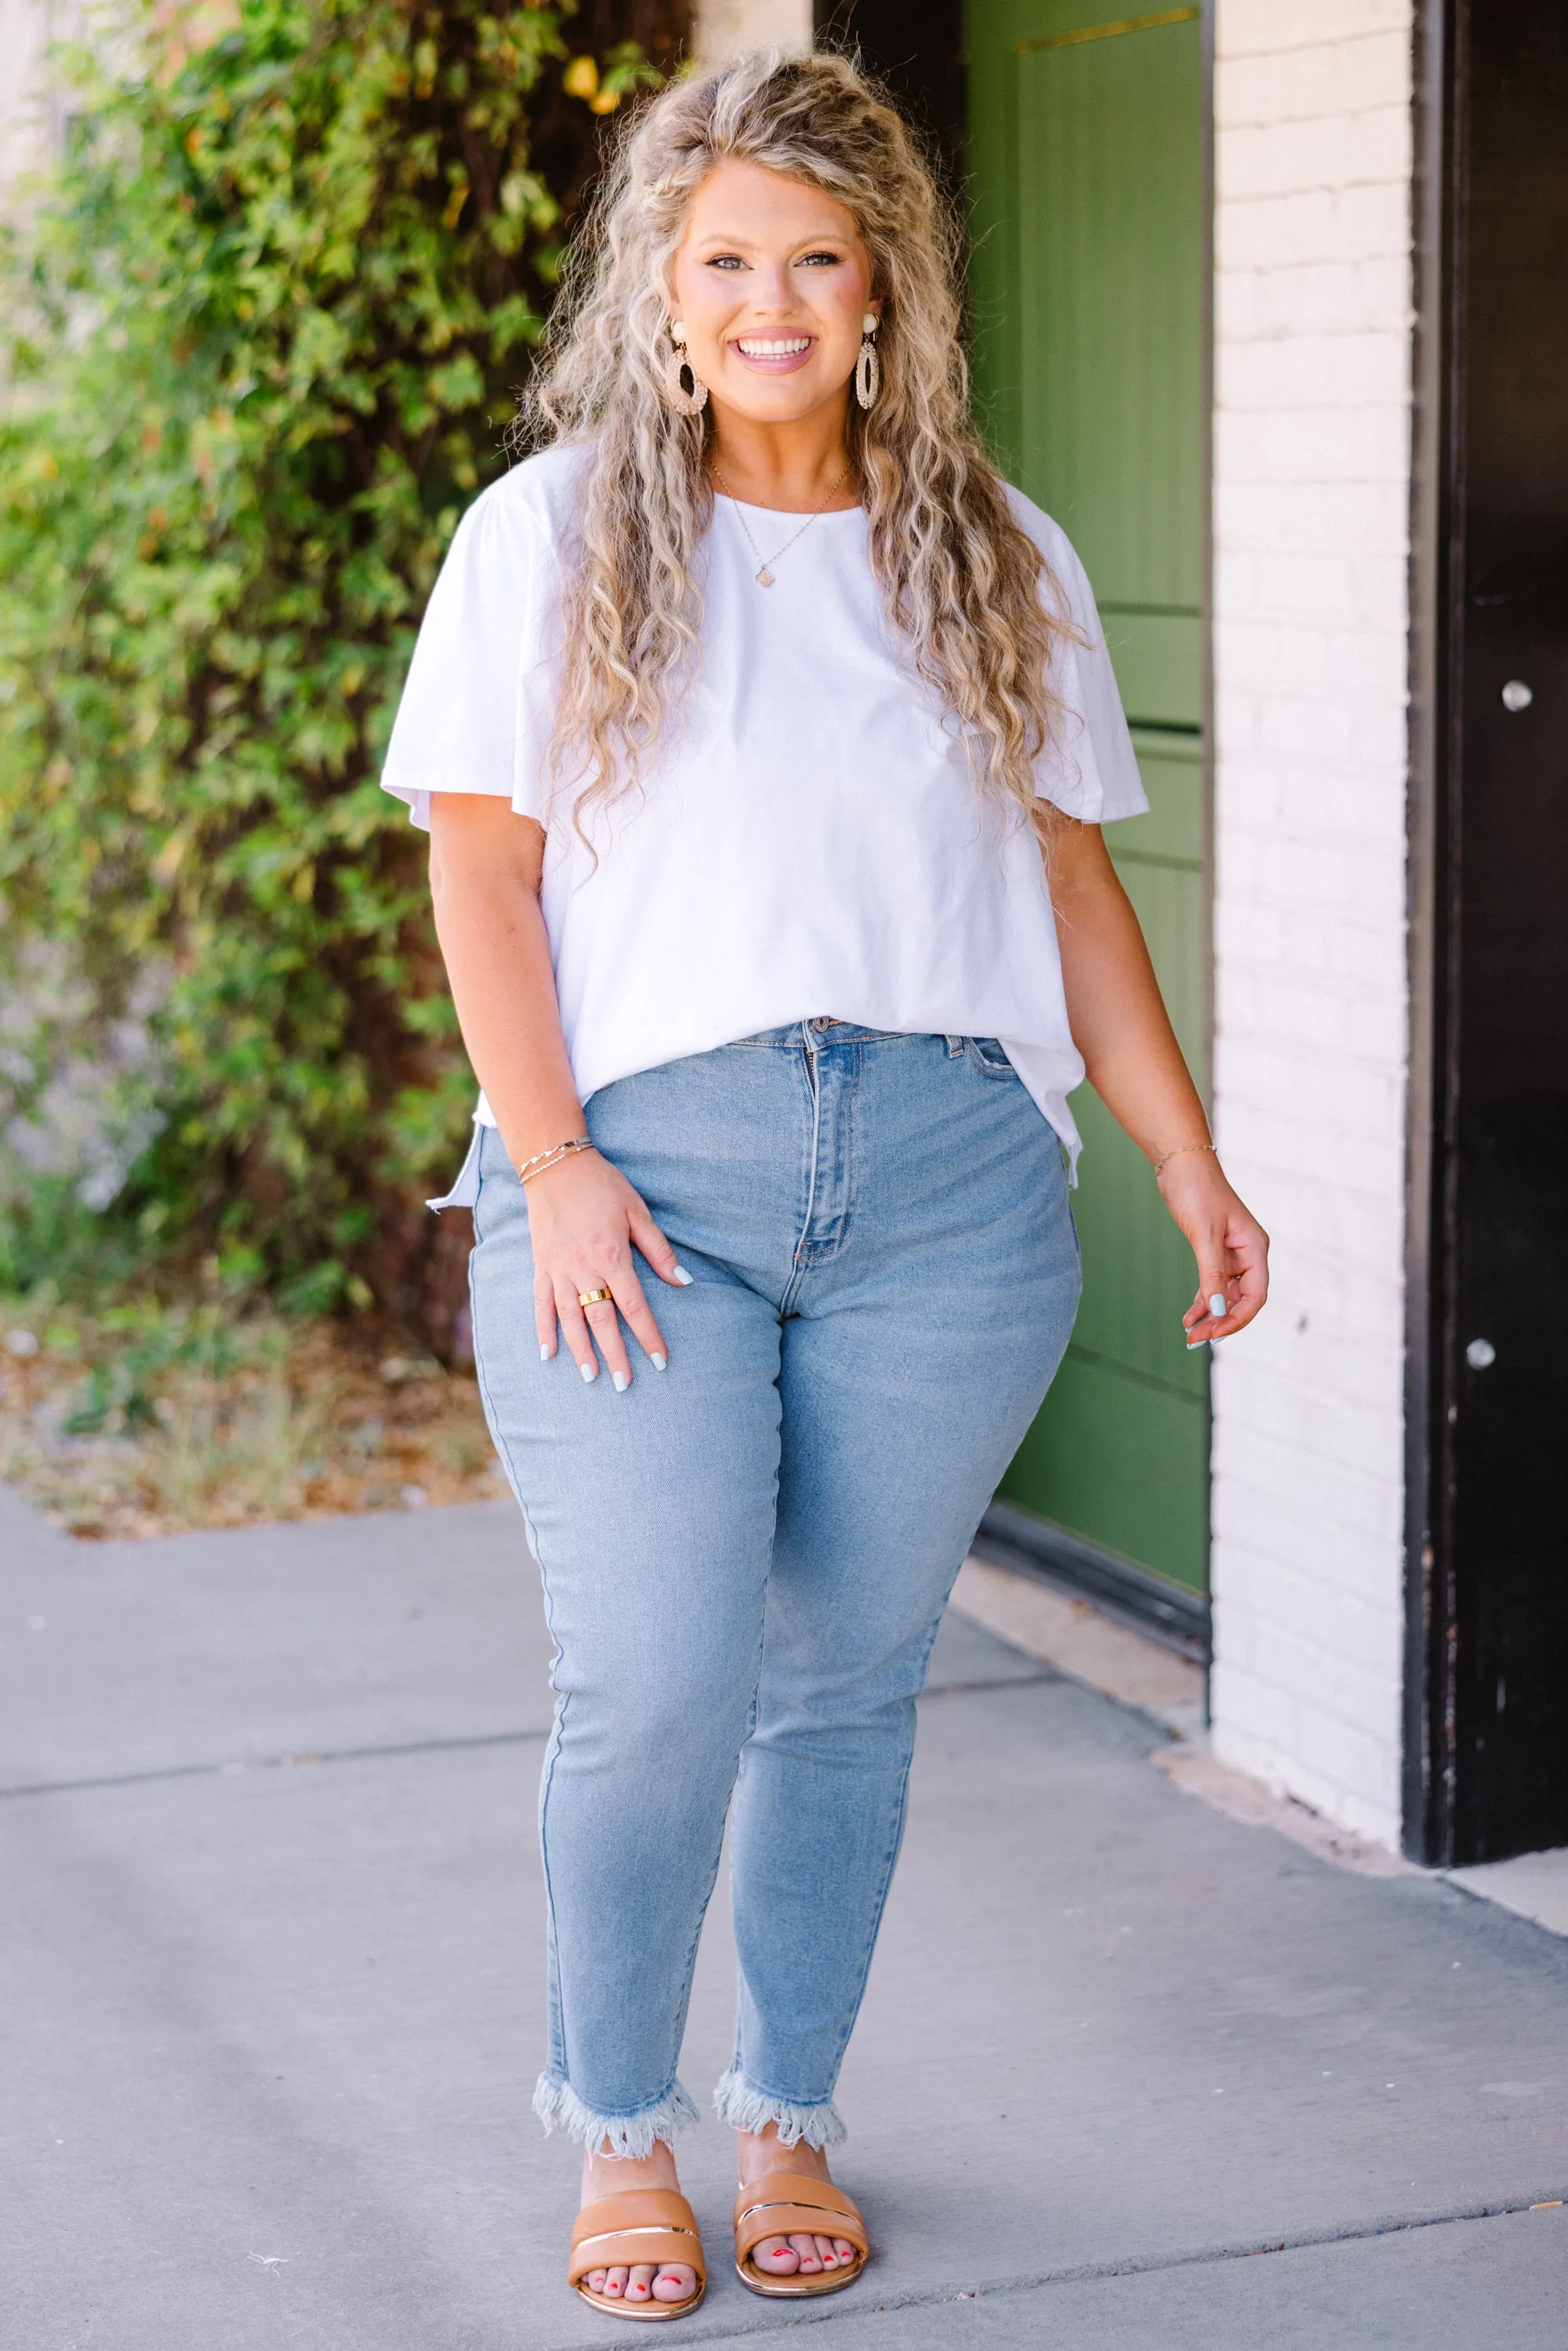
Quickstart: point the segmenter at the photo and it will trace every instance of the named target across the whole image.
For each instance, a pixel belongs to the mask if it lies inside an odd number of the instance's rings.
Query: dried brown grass
[[[121,1307],[96,1316],[35,1299],[0,1307],[0,1474],[13,1480],[55,1521],[80,1537],[146,1537],[184,1530],[492,1499],[506,1492],[470,1373],[448,1370],[391,1335],[329,1321],[199,1308]]]

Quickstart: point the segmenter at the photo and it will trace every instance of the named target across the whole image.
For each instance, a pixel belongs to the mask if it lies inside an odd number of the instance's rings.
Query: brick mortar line
[[[1398,23],[1347,34],[1339,38],[1333,35],[1312,37],[1281,46],[1228,47],[1217,41],[1215,63],[1217,68],[1258,65],[1275,60],[1297,61],[1317,56],[1338,61],[1347,49],[1382,43],[1408,44],[1409,18],[1402,16]],[[1314,120],[1320,117],[1299,118]]]

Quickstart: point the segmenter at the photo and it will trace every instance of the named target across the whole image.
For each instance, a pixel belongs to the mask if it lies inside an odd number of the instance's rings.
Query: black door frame
[[[1416,18],[1414,71],[1412,450],[1407,823],[1407,973],[1409,1014],[1405,1276],[1405,1620],[1402,1784],[1403,1844],[1407,1855],[1422,1863],[1435,1859],[1444,1838],[1438,1792],[1451,1768],[1443,1707],[1433,1720],[1434,1698],[1445,1685],[1441,1654],[1452,1612],[1441,1596],[1434,1539],[1432,1387],[1434,1353],[1440,1359],[1441,1332],[1433,1327],[1432,1274],[1437,1181],[1437,1046],[1439,737],[1443,720],[1438,645],[1446,632],[1438,621],[1447,584],[1443,555],[1448,424],[1446,260],[1448,201],[1445,162],[1450,145],[1447,0],[1424,0]]]
[[[1462,1352],[1465,1269],[1478,1255],[1477,1196],[1460,1189],[1460,1147],[1469,1138],[1466,1183],[1473,1183],[1475,1112],[1465,1113],[1466,1036],[1481,987],[1475,940],[1463,962],[1466,763],[1475,767],[1472,789],[1496,789],[1497,761],[1478,727],[1478,711],[1496,705],[1496,682],[1469,670],[1490,657],[1475,581],[1470,532],[1485,528],[1470,474],[1476,450],[1496,464],[1472,412],[1468,329],[1472,127],[1476,106],[1502,102],[1482,76],[1471,89],[1469,26],[1483,0],[1421,0],[1416,31],[1415,334],[1410,622],[1409,940],[1410,1051],[1407,1148],[1406,1446],[1406,1634],[1403,1799],[1405,1851],[1416,1861],[1442,1867],[1568,1838],[1568,1792],[1543,1799],[1515,1774],[1511,1797],[1479,1735],[1476,1687],[1498,1658],[1554,1637],[1533,1606],[1530,1579],[1502,1547],[1495,1560],[1474,1535],[1487,1457],[1465,1439],[1461,1416],[1478,1408]],[[1537,1332],[1552,1319],[1553,1301],[1532,1299]]]
[[[1423,0],[1415,33],[1415,177],[1412,194],[1414,287],[1407,872],[1409,1032],[1405,1289],[1405,1636],[1402,1801],[1405,1853],[1424,1865],[1448,1860],[1454,1764],[1448,1650],[1456,1615],[1448,1545],[1439,1562],[1436,1483],[1441,1455],[1445,1316],[1437,1291],[1447,1205],[1442,1196],[1446,1155],[1437,1145],[1445,1109],[1440,1070],[1447,1058],[1447,989],[1438,985],[1448,934],[1444,788],[1451,767],[1441,650],[1451,638],[1451,445],[1457,404],[1452,381],[1451,251],[1455,192],[1450,183],[1453,100],[1451,0]]]

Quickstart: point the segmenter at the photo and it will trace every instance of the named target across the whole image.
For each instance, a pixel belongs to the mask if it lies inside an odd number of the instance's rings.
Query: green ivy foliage
[[[375,780],[420,612],[462,507],[505,464],[501,440],[548,308],[570,205],[592,170],[599,117],[656,73],[633,46],[574,54],[568,1],[493,13],[471,0],[243,0],[238,26],[162,82],[156,75],[83,76],[68,161],[29,225],[12,275],[0,438],[0,886],[12,1007],[65,954],[69,1012],[9,1021],[0,1068],[22,1117],[66,1050],[110,1067],[134,1008],[144,1047],[122,1059],[118,1110],[132,1165],[108,1216],[151,1254],[212,1249],[303,1306],[371,1298],[428,1321],[432,1230],[419,1197],[463,1144],[472,1092],[429,927],[422,841]]]

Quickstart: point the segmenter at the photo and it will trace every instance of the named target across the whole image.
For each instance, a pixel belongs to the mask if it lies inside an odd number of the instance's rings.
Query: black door
[[[1439,620],[1440,786],[1436,1298],[1425,1817],[1413,1842],[1432,1859],[1470,1863],[1568,1842],[1568,8],[1563,0],[1457,0],[1447,19],[1449,106],[1446,152],[1448,308],[1443,609]]]

